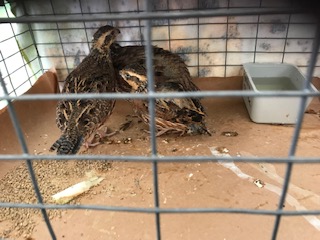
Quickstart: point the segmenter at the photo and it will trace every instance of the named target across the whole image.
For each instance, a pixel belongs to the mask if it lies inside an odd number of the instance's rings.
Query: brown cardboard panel
[[[54,128],[55,120],[55,109],[56,101],[14,101],[13,106],[23,133],[30,152],[33,153],[33,148],[41,141],[45,134],[48,134],[49,130]],[[1,134],[0,143],[0,154],[18,154],[22,153],[22,150],[12,124],[10,116],[7,108],[3,108],[0,114],[0,130]],[[33,86],[33,87],[24,94],[56,93],[58,92],[58,84],[56,74],[55,72],[48,71],[41,76]],[[2,177],[6,169],[3,165],[10,165],[9,162],[0,161],[1,166],[0,171],[0,177]]]
[[[162,136],[157,139],[157,147],[160,155],[194,156],[210,155],[209,147],[222,146],[228,148],[230,155],[281,157],[287,156],[295,126],[259,124],[251,122],[242,98],[224,97],[226,98],[208,98],[202,100],[207,113],[207,124],[214,136],[189,136],[181,137],[172,135]],[[180,163],[159,163],[159,194],[161,207],[215,207],[261,209],[276,209],[280,196],[266,188],[259,188],[251,182],[240,178],[228,169],[215,162],[182,162]],[[92,172],[106,178],[101,184],[76,199],[73,203],[105,205],[112,206],[153,207],[152,167],[150,163],[112,162],[111,166],[103,168],[97,163],[71,161],[67,162],[47,162],[34,165],[45,201],[50,202],[51,195],[87,178],[87,173]],[[110,211],[92,211],[69,210],[56,212],[52,216],[52,223],[58,239],[155,239],[154,215],[150,214],[114,212]],[[274,220],[273,216],[230,214],[162,214],[161,219],[161,232],[164,239],[270,239]],[[39,102],[15,103],[30,152],[49,154],[48,149],[60,134],[55,124],[55,101],[40,101]],[[87,150],[82,148],[79,154],[144,155],[150,154],[150,143],[147,133],[141,130],[148,129],[133,117],[133,127],[106,140],[104,144]],[[320,164],[303,164],[294,166],[289,193],[300,204],[307,209],[319,209],[319,197]],[[320,121],[318,114],[305,114],[297,151],[298,156],[320,157],[319,138]],[[286,166],[282,164],[263,165],[256,163],[236,163],[237,168],[249,175],[281,189]],[[304,218],[300,217],[284,217],[281,222],[279,239],[320,239],[320,232]],[[38,239],[49,239],[48,232],[39,213],[22,212],[31,216],[27,218],[32,227],[24,232],[14,228],[8,236],[24,240],[23,234]],[[195,83],[203,90],[234,90],[241,89],[242,77],[230,78],[206,78],[196,79]],[[107,126],[116,131],[133,113],[130,104],[125,101],[118,101],[113,113],[107,122]],[[1,142],[0,150],[4,154],[21,152],[7,115],[5,127],[0,127],[9,141]],[[8,174],[2,177],[2,182],[8,179],[7,175],[11,174],[10,180],[15,179],[14,175],[27,174],[1,164],[1,171]],[[0,222],[0,232],[20,221],[14,219]],[[53,92],[55,88],[44,81],[40,86],[41,91]],[[320,102],[315,98],[309,107],[315,111],[320,109]],[[220,134],[225,131],[235,131],[239,134],[235,137],[227,137]],[[297,210],[287,201],[285,205],[285,210]],[[123,143],[125,138],[131,138],[132,142],[128,144]],[[262,171],[266,167],[269,172],[277,175],[272,175]],[[33,194],[31,185],[29,194]],[[32,199],[26,196],[25,201]]]

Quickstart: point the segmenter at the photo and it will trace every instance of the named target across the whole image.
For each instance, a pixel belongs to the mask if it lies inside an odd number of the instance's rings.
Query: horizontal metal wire
[[[94,14],[31,16],[27,16],[15,18],[0,18],[0,22],[5,23],[26,23],[63,22],[119,20],[144,20],[189,18],[230,16],[257,15],[272,14],[283,14],[304,13],[306,9],[282,8],[230,8],[232,9],[194,10],[189,11],[155,12],[144,12],[140,13],[132,12],[128,13]],[[27,160],[49,160],[103,160],[162,163],[163,162],[214,162],[221,161],[228,162],[232,161],[237,162],[258,162],[281,163],[320,163],[320,157],[299,157],[295,156],[283,157],[238,157],[194,156],[157,156],[155,143],[152,147],[156,151],[150,156],[127,156],[95,155],[44,155],[16,154],[0,155],[0,160],[16,160],[20,159]],[[245,91],[227,91],[213,91],[158,93],[149,92],[148,94],[115,93],[93,94],[50,94],[24,95],[19,97],[11,96],[0,97],[0,99],[21,101],[28,100],[89,99],[144,99],[167,98],[202,97],[303,97],[320,96],[320,92],[311,92],[307,90],[299,91],[265,91],[261,92]],[[21,208],[50,209],[84,209],[139,213],[148,213],[157,214],[164,213],[168,214],[173,213],[220,213],[287,216],[320,215],[320,210],[292,211],[283,211],[282,209],[270,210],[264,210],[232,208],[165,208],[155,207],[151,208],[135,207],[76,205],[33,204],[15,203],[0,203],[0,208]],[[227,36],[226,39],[246,39],[246,38],[231,37]],[[258,22],[252,24],[262,25],[271,23]],[[179,40],[187,40],[185,39],[171,39],[168,41]],[[268,38],[256,38],[249,38],[250,39],[270,39]],[[232,65],[225,64],[220,66],[228,67]],[[249,53],[259,53],[257,50]],[[157,190],[153,192],[158,197]],[[160,223],[156,225],[160,230]],[[189,25],[202,25],[197,23]],[[228,24],[240,24],[231,22]],[[23,135],[17,136],[23,139]],[[291,38],[294,39],[305,39],[303,38]],[[263,53],[274,53],[272,52],[260,52]],[[311,53],[309,52],[297,52],[300,53]],[[300,115],[304,113],[301,109]],[[224,52],[232,53],[229,50]],[[169,26],[168,23],[163,26]]]
[[[0,156],[0,161],[3,160],[109,160],[116,161],[139,162],[152,162],[156,161],[161,162],[219,162],[217,161],[228,162],[232,161],[237,162],[257,162],[280,163],[320,163],[320,157],[299,157],[295,156],[289,157],[272,157],[268,156],[256,157],[244,157],[232,156],[228,157],[206,156],[150,156],[118,155],[42,155],[20,154],[4,154]]]
[[[259,37],[227,37],[223,36],[221,37],[207,37],[197,38],[193,37],[187,38],[172,38],[171,37],[170,42],[175,41],[182,41],[180,40],[188,41],[209,40],[261,40],[284,40],[282,41],[286,40],[280,37],[263,37],[265,36]],[[55,42],[37,42],[35,43],[39,46],[52,45],[57,45],[63,43],[63,45],[72,44],[76,43],[79,44],[91,44],[91,42],[87,41],[75,41],[69,42],[65,41],[59,42],[61,41],[57,41]],[[131,43],[135,44],[137,42],[141,43],[141,39],[133,39],[131,40],[120,40],[116,42],[119,43]],[[290,40],[314,40],[314,38],[306,37],[288,37],[285,39]],[[157,42],[168,42],[168,40],[162,39],[157,39],[155,38],[151,40],[152,42],[156,41]],[[45,33],[45,29],[43,32]],[[205,52],[203,53],[207,53],[209,52]]]
[[[20,96],[1,96],[0,100],[1,99],[8,100],[17,100],[21,101],[30,100],[36,101],[37,100],[55,100],[64,99],[62,100],[81,99],[140,99],[175,98],[179,98],[192,97],[196,98],[209,97],[293,97],[306,96],[313,97],[320,96],[320,92],[312,92],[308,90],[298,91],[263,91],[255,92],[247,90],[228,91],[224,90],[222,91],[207,91],[185,92],[149,92],[145,94],[135,93],[103,93],[97,94],[93,93],[81,94],[27,94]]]
[[[222,64],[218,64],[214,65],[210,64],[211,65],[190,65],[187,67],[193,68],[197,68],[198,66],[202,68],[222,67],[227,67],[225,68],[234,67],[243,67],[243,65],[237,64],[227,64],[229,65]],[[58,70],[60,71],[64,70],[67,71],[71,71],[74,69],[72,68],[56,68],[57,72]],[[302,68],[302,67],[305,68],[309,66],[307,65],[296,65],[297,67]],[[48,72],[49,68],[47,68],[43,70]],[[320,65],[317,65],[314,67],[319,68],[320,66]],[[59,82],[63,82],[65,81],[60,79]],[[199,78],[205,77],[203,76],[199,76]],[[209,90],[204,90],[200,92],[207,91]],[[231,91],[235,91],[237,90],[233,90]],[[218,77],[221,78],[223,77]],[[242,90],[245,91],[247,90]]]
[[[218,7],[206,8],[211,10],[220,9],[250,9],[261,8],[263,7],[262,6],[255,6],[238,6],[232,7],[234,6],[222,7]],[[164,9],[155,9],[148,12],[176,12],[182,10],[168,7]],[[274,9],[276,8],[281,9],[285,9],[289,7],[288,5],[286,6],[280,6],[274,5],[276,6],[266,6],[262,8],[266,9]],[[105,10],[101,11],[98,10],[93,13],[91,12],[85,12],[81,11],[81,15],[82,14],[106,14]],[[111,10],[111,7],[109,5],[109,9],[110,9],[107,13],[120,14],[124,12],[122,10],[118,11],[117,9]],[[51,15],[54,13],[47,13],[39,14],[35,13],[34,16],[46,16]],[[145,9],[142,9],[138,10],[132,10],[126,11],[132,13],[143,12],[144,10]],[[184,11],[196,10],[195,9],[194,7],[187,8],[189,7],[184,7],[183,10]],[[76,15],[80,14],[80,12],[74,12],[70,13],[67,14],[71,15]],[[198,10],[205,10],[207,9],[201,8],[195,8]],[[54,14],[58,15],[60,14],[55,12]],[[291,7],[295,7],[292,4]],[[108,0],[109,3],[110,0]],[[136,7],[139,8],[139,6]]]
[[[14,203],[10,203],[0,202],[0,207],[9,208],[23,208],[46,209],[68,209],[73,210],[84,209],[88,210],[109,211],[121,212],[138,213],[164,213],[168,214],[173,213],[183,213],[187,214],[196,213],[221,213],[240,214],[263,215],[277,215],[290,216],[313,215],[320,215],[320,210],[305,210],[301,211],[267,210],[259,210],[240,208],[177,208],[155,208],[131,207],[109,206],[87,205],[82,204],[80,205],[63,204],[65,205],[45,204],[36,204]]]
[[[194,26],[217,25],[236,25],[234,24],[241,25],[255,25],[264,26],[262,25],[286,24],[291,23],[289,24],[293,26],[296,25],[304,25],[309,26],[318,24],[315,22],[289,22],[284,20],[276,23],[272,20],[263,22],[251,21],[243,22],[234,20],[236,21],[232,22],[229,22],[228,24],[221,22],[211,22],[179,23],[180,22],[174,23],[170,23],[170,27]],[[65,31],[77,30],[75,31],[84,30],[90,30],[94,31],[97,29],[93,27],[73,27],[69,26],[63,27],[65,26],[59,27],[52,27],[52,26],[40,28],[39,26],[35,27],[31,27],[32,31],[35,32],[56,31],[59,30]],[[120,30],[125,30],[129,29],[145,27],[145,25],[141,24],[141,25],[119,26]],[[166,24],[159,24],[153,25],[153,29],[157,29],[159,27],[168,27],[168,26],[167,22]],[[229,38],[234,38],[238,39],[239,38],[241,39],[241,37],[235,37],[230,36]],[[170,38],[170,41],[175,40],[174,38]],[[279,36],[278,38],[274,37],[270,37],[271,39],[274,38],[279,39]],[[5,41],[11,38],[13,37],[11,37],[4,40],[2,41]],[[23,34],[24,32],[23,33],[15,35],[16,36]],[[165,40],[163,41],[169,41],[167,40],[169,39]],[[211,39],[215,39],[214,37]]]
[[[13,91],[7,93],[9,94],[9,95],[13,93],[13,92],[19,88],[24,84],[29,81],[30,83],[30,80],[36,77],[38,73],[42,72],[41,68],[40,70],[39,70],[35,72],[30,76],[21,84],[16,87]],[[31,62],[37,60],[35,59],[29,62],[30,64]],[[9,82],[12,83],[12,82],[9,78]],[[2,98],[2,96],[0,96],[0,101]],[[5,76],[8,77],[10,77],[10,75]],[[21,66],[24,67],[26,66]]]
[[[274,53],[283,54],[283,52],[279,51],[226,51],[210,51],[206,52],[202,51],[197,52],[195,51],[185,52],[179,51],[179,49],[173,52],[177,54],[187,55],[206,54],[226,53],[247,54],[274,54]],[[56,56],[48,55],[41,55],[38,57],[47,59],[58,58],[62,58],[66,57],[67,58],[78,57],[83,58],[87,56],[85,55],[77,55],[74,54],[70,55],[54,55]],[[286,54],[308,54],[313,53],[310,51],[291,51],[289,52],[284,53]],[[200,65],[188,65],[188,67],[195,67],[218,66],[222,64],[213,64],[203,65],[198,64]],[[225,64],[227,65],[222,65],[225,66],[234,66],[234,64]],[[238,66],[243,66],[241,65],[235,65]],[[318,66],[320,65],[316,65],[316,67]],[[304,65],[307,66],[309,65]]]
[[[17,33],[15,33],[11,36],[0,41],[0,43],[2,43],[8,40],[15,38],[24,34],[30,31],[31,30],[27,30]]]
[[[14,18],[0,18],[0,23],[36,23],[59,22],[75,22],[94,21],[117,20],[144,20],[167,19],[188,18],[211,17],[232,16],[255,15],[280,14],[287,14],[304,13],[310,9],[299,8],[258,8],[224,9],[202,10],[193,10],[169,12],[152,12],[126,13],[116,14],[112,13],[108,14],[93,14],[85,15],[87,14],[71,15],[54,15],[32,16],[26,16]]]
[[[23,62],[23,65],[14,70],[7,75],[2,77],[4,78],[8,77],[13,74],[20,70],[22,68],[24,68],[32,62],[38,59],[38,57],[36,57],[31,60],[27,62]],[[4,63],[6,66],[5,60]],[[20,87],[22,85],[21,83]]]

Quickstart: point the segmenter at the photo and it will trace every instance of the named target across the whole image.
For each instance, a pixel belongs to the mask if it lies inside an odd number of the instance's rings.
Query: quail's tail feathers
[[[63,134],[55,143],[51,146],[50,151],[57,151],[58,156],[59,155],[68,154],[76,154],[79,150],[83,141],[83,137],[82,136],[72,137]]]

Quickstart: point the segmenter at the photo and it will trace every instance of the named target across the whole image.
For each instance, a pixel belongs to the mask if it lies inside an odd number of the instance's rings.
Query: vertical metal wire
[[[1,51],[0,50],[1,57],[2,57],[5,68],[8,74],[9,81],[11,86],[13,90],[12,90],[17,97],[16,89],[14,87],[9,71],[4,58]],[[9,18],[8,12],[6,8],[6,6],[4,6],[4,8],[8,18]],[[12,23],[10,23],[10,26],[12,30],[14,37],[15,35],[15,34],[12,27]]]
[[[31,38],[33,42],[33,46],[34,46],[36,50],[37,58],[39,65],[42,71],[43,74],[44,72],[44,68],[42,63],[40,54],[39,53],[38,47],[36,43],[32,27],[31,28],[31,24],[28,24],[28,28],[31,36]]]
[[[25,156],[29,154],[26,142],[25,141],[18,119],[11,101],[7,100],[8,111],[14,128],[24,155],[26,155]],[[35,174],[33,170],[32,164],[32,160],[26,160],[26,162],[31,179],[35,192],[38,203],[43,204],[43,200],[38,186]],[[41,211],[43,217],[49,231],[50,235],[53,240],[56,240],[56,237],[52,227],[45,208],[42,208]],[[5,85],[5,84],[0,71],[0,82],[5,96],[8,96],[8,92]]]
[[[107,0],[109,11],[110,15],[112,13],[111,9],[111,5],[110,0]],[[112,21],[111,19],[111,25],[114,26],[115,26],[114,23],[113,19]]]
[[[197,77],[200,77],[200,69],[199,65],[200,57],[200,39],[199,41],[200,37],[200,19],[198,16],[197,21]],[[198,0],[197,3],[197,9],[199,12],[200,8],[200,3],[199,1],[201,0]]]
[[[37,56],[37,59],[40,67],[42,71],[43,74],[44,71],[43,65],[42,63],[39,52],[38,47],[36,43],[34,35],[33,30],[30,23],[27,23],[28,28],[33,44],[33,45],[35,48]],[[22,4],[23,10],[26,14],[26,9],[25,4],[22,0]]]
[[[150,97],[155,91],[154,86],[153,61],[153,51],[151,43],[152,20],[146,20],[145,37],[146,62],[148,83],[148,93]],[[299,136],[302,124],[304,110],[306,105],[307,97],[301,97],[301,101],[298,118],[288,155],[288,158],[293,157],[296,151]],[[151,153],[152,157],[157,156],[156,126],[155,123],[155,100],[150,98],[149,101],[150,128],[150,133]],[[310,84],[317,57],[317,53],[319,48],[320,38],[320,24],[318,23],[316,36],[313,45],[310,64],[308,68],[307,79],[305,86],[305,92],[311,89]],[[11,102],[7,101],[10,116],[23,151],[22,157],[28,156],[28,150],[17,118]],[[281,196],[279,200],[278,211],[283,209],[283,207],[288,189],[293,165],[292,163],[288,163]],[[154,201],[155,209],[159,208],[159,197],[158,174],[158,164],[156,160],[152,162],[154,193]],[[32,166],[32,160],[26,160],[27,165],[36,194],[38,202],[42,204],[43,202]],[[228,35],[229,18],[227,16],[227,21],[225,53],[224,75],[227,76]],[[44,207],[41,211],[50,233],[52,239],[56,239],[55,235],[45,209]],[[161,240],[160,213],[155,213],[156,227],[156,235],[158,240]],[[272,235],[272,239],[276,239],[282,215],[277,215]],[[260,16],[258,16],[257,31],[255,41],[254,62],[256,58],[256,54]],[[147,13],[152,11],[152,1],[145,0]],[[5,95],[9,96],[4,82],[0,72],[0,81]],[[199,18],[198,16],[198,76],[199,74]],[[169,48],[171,49],[170,24],[170,19],[168,19]],[[63,48],[59,29],[57,24],[58,31],[62,48]],[[109,10],[111,12],[110,0],[108,0]],[[169,0],[167,0],[168,11],[170,11],[169,6]],[[52,8],[54,15],[54,10],[52,1],[50,1]],[[139,0],[137,0],[138,10],[139,12]],[[230,0],[228,0],[228,9],[230,6]],[[287,42],[288,29],[287,27],[286,40]],[[139,19],[140,34],[141,30],[140,20]],[[82,13],[81,1],[79,1],[81,10]],[[290,24],[290,14],[288,25]],[[65,54],[64,57],[67,65]],[[260,0],[260,8],[261,4],[262,0]],[[199,0],[198,2],[198,10],[199,8]],[[286,44],[284,47],[284,52],[285,50]]]
[[[229,28],[228,30],[229,26],[229,18],[227,15],[226,28],[226,36],[225,51],[225,56],[224,71],[224,77],[227,77],[227,58],[228,42],[228,36]],[[227,5],[228,10],[230,7],[230,0],[228,0]]]
[[[13,33],[13,37],[17,43],[18,45],[19,50],[21,51],[20,47],[20,46],[13,28],[12,23],[10,23],[10,26]],[[28,81],[29,83],[31,87],[32,85],[32,84],[30,80],[30,75],[29,77],[28,71],[26,67],[26,63],[24,63],[24,68],[26,72],[27,78],[28,78],[27,81],[24,81],[23,84]],[[26,12],[25,9],[23,1],[22,4],[24,13]],[[5,6],[5,10],[8,17],[9,17],[8,11],[6,7]],[[21,53],[20,51],[20,56],[21,54]],[[22,55],[21,57],[23,58]],[[9,72],[8,73],[9,75]]]
[[[86,38],[89,51],[90,51],[91,47],[88,36],[87,35],[87,31],[86,24],[83,20],[83,25],[85,33]],[[82,16],[83,14],[83,10],[81,2],[81,0],[79,0],[79,5],[81,13]],[[75,65],[74,67],[76,67]]]
[[[286,49],[288,38],[289,29],[291,20],[292,14],[289,14],[289,17],[287,25],[286,34],[284,43],[284,47],[283,49],[281,62],[282,62],[283,64],[284,60]],[[295,7],[294,6],[294,0],[291,0],[291,8]]]
[[[304,86],[304,91],[309,92],[311,89],[311,83],[314,69],[316,64],[318,53],[320,41],[320,23],[318,18],[317,29],[314,42],[313,41],[312,53],[310,59],[310,64],[308,67],[305,85]],[[289,158],[294,156],[296,151],[298,141],[302,125],[307,99],[307,96],[302,96],[301,99],[298,117],[293,136],[288,156]],[[292,171],[293,163],[289,162],[287,165],[282,191],[278,206],[278,210],[282,210],[284,205]],[[282,215],[277,215],[276,217],[272,235],[272,240],[276,239],[279,227],[280,222]]]
[[[16,89],[15,89],[11,79],[11,76],[10,76],[8,68],[2,53],[0,49],[0,54],[2,59],[3,59],[4,66],[8,74],[9,81],[12,88],[13,89],[11,93],[13,92],[17,97]]]
[[[258,15],[257,23],[257,27],[255,40],[254,55],[253,61],[255,64],[256,60],[257,44],[258,40],[259,29],[260,23],[260,15]],[[262,5],[262,0],[260,0],[259,7],[260,9]]]
[[[141,21],[139,18],[138,23],[139,27],[140,41],[141,45],[142,45],[144,40],[143,37],[141,26]],[[137,9],[138,13],[140,13],[139,2],[139,0],[136,0],[137,4]]]
[[[167,19],[168,27],[168,35],[169,47],[169,51],[172,51],[171,43],[171,39],[170,28],[171,24],[170,19]],[[167,9],[169,13],[170,9],[169,0],[167,0]]]
[[[284,60],[286,49],[288,38],[289,27],[290,25],[292,13],[291,15],[290,13],[287,25],[286,34],[285,38],[283,51],[281,63],[282,62],[283,64]]]
[[[145,47],[146,59],[147,74],[148,84],[148,92],[151,96],[154,92],[153,63],[153,52],[151,42],[152,24],[152,20],[146,20],[145,39],[146,43]],[[149,100],[150,130],[151,154],[152,156],[156,156],[157,154],[156,129],[155,120],[155,100],[150,98]],[[154,197],[154,202],[155,208],[159,208],[159,201],[158,178],[158,168],[157,161],[153,161],[152,164],[153,175]],[[160,213],[155,213],[156,228],[156,232],[157,240],[161,240],[160,221]],[[154,1],[145,0],[145,8],[147,12],[150,12]]]
[[[66,56],[66,55],[62,41],[60,30],[58,23],[56,23],[57,31],[58,31],[58,35],[61,47],[62,47],[63,57],[65,61],[66,67],[68,74],[70,73],[70,72],[67,61]],[[50,0],[51,7],[52,9],[53,15],[56,15],[54,8],[54,6],[52,2],[52,0]]]

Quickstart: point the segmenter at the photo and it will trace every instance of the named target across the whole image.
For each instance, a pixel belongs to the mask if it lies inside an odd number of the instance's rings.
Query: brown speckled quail
[[[171,52],[158,47],[153,46],[153,64],[155,75],[159,77],[164,77],[164,79],[174,79],[180,83],[183,87],[189,91],[199,91],[198,87],[193,83],[189,72],[185,63],[180,57],[180,56]],[[116,43],[111,45],[111,55],[113,64],[117,73],[122,69],[128,65],[133,64],[138,64],[146,67],[145,60],[146,62],[145,50],[145,46],[125,46],[123,47]],[[122,76],[117,75],[117,91],[122,92],[131,92],[131,87],[120,77]]]
[[[87,140],[89,136],[104,124],[114,107],[115,101],[111,99],[86,99],[78,100],[60,100],[57,106],[57,125],[62,132],[61,137],[54,143],[50,149],[52,151],[57,151],[57,154],[76,154],[83,142]],[[89,54],[66,78],[62,93],[96,93],[115,92],[116,82],[115,72],[111,61],[110,52],[110,46],[114,41],[116,37],[120,32],[118,29],[107,25],[99,28],[94,34],[92,42],[92,46]]]
[[[199,99],[183,98],[168,99],[156,99],[155,102],[156,116],[155,121],[157,129],[157,136],[167,133],[180,133],[180,135],[188,134],[192,135],[197,134],[206,134],[211,135],[209,131],[208,131],[204,122],[205,114]],[[128,84],[131,88],[131,92],[145,93],[148,91],[147,87],[148,83],[146,75],[146,70],[144,66],[137,64],[132,64],[125,67],[119,72],[122,77]],[[167,78],[163,76],[155,76],[155,91],[160,92],[174,92],[191,91],[187,88],[179,80]],[[134,99],[132,102],[136,113],[144,122],[148,124],[150,119],[148,107],[148,99]]]

